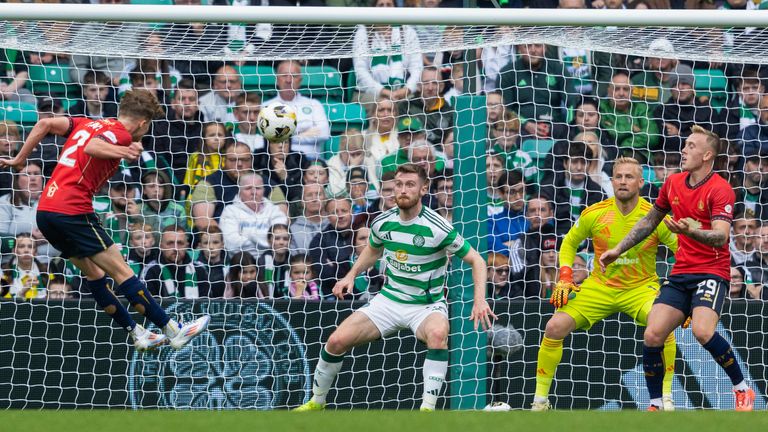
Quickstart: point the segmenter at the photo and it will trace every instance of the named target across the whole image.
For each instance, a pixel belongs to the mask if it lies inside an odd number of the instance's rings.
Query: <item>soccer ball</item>
[[[498,401],[487,405],[483,410],[483,411],[490,412],[504,412],[509,411],[511,410],[511,406],[504,402]]]
[[[257,121],[257,126],[260,133],[267,141],[274,142],[283,142],[290,138],[295,132],[297,125],[297,117],[295,111],[289,106],[280,103],[276,103],[262,108],[259,113]]]

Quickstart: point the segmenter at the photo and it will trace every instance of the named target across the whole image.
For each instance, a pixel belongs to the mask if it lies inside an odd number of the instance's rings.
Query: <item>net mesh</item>
[[[528,409],[534,393],[538,347],[552,310],[547,301],[557,277],[557,246],[587,206],[612,196],[611,165],[619,155],[638,159],[646,182],[640,195],[652,201],[665,177],[679,169],[681,146],[694,123],[719,133],[727,144],[728,159],[721,167],[738,194],[732,244],[732,281],[719,331],[733,344],[746,377],[758,393],[756,409],[766,408],[764,256],[765,238],[768,131],[764,29],[435,26],[372,27],[283,25],[3,22],[1,35],[0,152],[13,155],[39,119],[55,115],[115,116],[120,98],[131,88],[148,88],[160,98],[167,116],[154,121],[138,163],[125,163],[93,202],[108,235],[172,316],[184,321],[210,313],[211,329],[184,350],[137,353],[125,333],[97,309],[79,271],[39,236],[34,217],[35,204],[61,155],[66,137],[45,137],[22,173],[0,172],[0,229],[3,276],[0,315],[0,408],[91,408],[278,409],[298,406],[311,395],[312,376],[322,346],[339,323],[367,301],[399,283],[383,263],[355,280],[354,302],[332,300],[330,289],[349,269],[375,215],[396,205],[385,173],[407,160],[423,165],[431,176],[426,203],[489,259],[488,297],[500,318],[491,332],[475,332],[467,321],[473,292],[467,267],[454,258],[448,272],[450,370],[438,408],[480,408],[493,401],[505,401],[515,409]],[[612,315],[589,330],[569,336],[550,396],[555,408],[618,409],[644,407],[648,400],[641,363],[642,330],[625,316]],[[421,368],[427,349],[407,330],[350,351],[328,397],[332,408],[415,409],[422,401]],[[678,354],[672,395],[679,408],[732,408],[731,383],[688,330],[677,329]],[[255,114],[273,100],[293,106],[300,120],[290,147],[268,145],[255,128]],[[222,170],[261,173],[270,205],[257,211],[237,203],[248,199]],[[581,244],[574,270],[583,275],[594,268],[593,246]],[[655,268],[662,279],[669,273],[673,255],[662,247]],[[189,234],[176,242],[161,230],[179,224]],[[341,210],[332,197],[349,197],[350,211]],[[308,257],[288,262],[282,251],[287,233],[289,255]],[[230,140],[243,143],[227,154],[223,148]]]

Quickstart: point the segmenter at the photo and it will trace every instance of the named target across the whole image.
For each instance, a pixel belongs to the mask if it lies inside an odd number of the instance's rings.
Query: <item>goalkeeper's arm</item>
[[[572,268],[578,246],[588,235],[589,226],[588,221],[582,219],[588,215],[583,214],[581,220],[569,230],[562,243],[559,254],[560,266],[558,283],[553,291],[549,302],[559,309],[567,303],[570,295],[572,291],[578,291],[579,289],[573,282],[573,272]]]

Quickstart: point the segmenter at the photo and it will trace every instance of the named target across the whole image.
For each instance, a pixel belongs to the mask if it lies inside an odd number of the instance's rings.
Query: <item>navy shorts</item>
[[[67,215],[59,213],[38,210],[36,218],[38,228],[49,243],[55,248],[60,251],[63,258],[83,258],[92,256],[106,250],[114,243],[104,229],[95,213],[76,215]]]
[[[673,307],[683,312],[686,317],[691,315],[693,308],[701,306],[710,308],[720,315],[725,298],[729,292],[729,283],[722,277],[710,274],[687,274],[683,275],[671,275],[662,285],[654,304],[665,304]]]

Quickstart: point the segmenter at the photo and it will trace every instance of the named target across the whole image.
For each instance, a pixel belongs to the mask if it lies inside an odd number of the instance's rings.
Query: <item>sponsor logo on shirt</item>
[[[397,250],[395,253],[395,258],[396,260],[404,263],[408,260],[408,255],[406,251],[402,250]]]
[[[410,265],[406,263],[402,263],[392,260],[388,260],[388,264],[392,266],[395,269],[411,273],[414,272],[421,272],[421,265]]]
[[[615,262],[616,264],[621,265],[636,265],[640,263],[640,262],[639,258],[635,258],[619,257]]]

